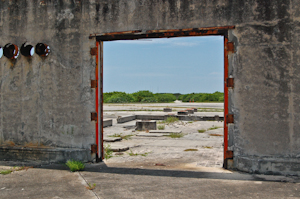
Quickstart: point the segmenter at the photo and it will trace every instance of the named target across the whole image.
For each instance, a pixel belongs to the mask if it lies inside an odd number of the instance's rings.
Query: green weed
[[[86,187],[88,190],[92,190],[95,189],[96,185],[95,183],[91,184],[92,183],[88,183],[88,186]]]
[[[104,146],[104,150],[105,158],[106,160],[113,157],[113,150],[112,152],[111,148],[109,144]]]
[[[158,125],[157,129],[158,128],[160,130],[164,130],[165,129],[165,125]]]
[[[197,131],[200,133],[203,133],[207,131],[205,129],[201,129]]]
[[[69,159],[66,163],[66,164],[72,172],[79,171],[83,170],[85,167],[84,163],[80,161],[70,160]]]
[[[6,170],[4,170],[0,171],[0,174],[5,175],[12,173],[12,170],[10,169]]]

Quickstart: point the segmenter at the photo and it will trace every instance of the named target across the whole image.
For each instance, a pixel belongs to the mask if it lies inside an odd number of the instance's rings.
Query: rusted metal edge
[[[91,88],[97,88],[98,86],[98,81],[96,80],[91,80]]]
[[[148,33],[157,33],[162,32],[167,33],[165,32],[170,32],[183,31],[181,32],[188,31],[194,31],[209,30],[222,30],[235,29],[235,26],[226,26],[222,27],[212,27],[196,28],[182,29],[178,29],[162,30],[149,30],[145,32]]]
[[[234,88],[234,78],[227,78],[227,79],[226,83],[228,88]]]
[[[97,55],[97,47],[92,48],[90,50],[90,54],[93,56]]]
[[[227,51],[230,52],[234,53],[235,51],[234,43],[232,42],[228,42],[227,45]]]
[[[97,123],[97,112],[91,112],[91,121],[96,121]]]
[[[228,151],[230,150],[226,151],[226,159],[233,159],[233,151]]]
[[[229,114],[227,115],[226,116],[226,122],[227,124],[234,123],[234,115],[233,114]]]
[[[122,32],[107,33],[96,35],[96,40],[99,41],[123,40],[132,40],[144,38],[162,38],[189,36],[193,36],[214,35],[225,35],[228,29],[233,29],[236,27],[234,26],[226,26],[225,27],[221,27],[199,28],[183,29],[161,30],[149,30],[143,33],[142,32],[128,31],[126,33]]]
[[[91,147],[91,152],[93,153],[97,153],[97,145],[96,144],[92,144]]]
[[[108,33],[96,34],[90,34],[89,39],[93,39],[91,38],[98,36],[115,35],[126,34],[130,34],[139,33],[143,31],[141,30],[135,30],[131,31],[127,31],[113,32]]]

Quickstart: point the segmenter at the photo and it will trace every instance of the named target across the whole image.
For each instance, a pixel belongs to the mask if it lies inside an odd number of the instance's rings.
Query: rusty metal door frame
[[[228,54],[234,51],[234,46],[232,42],[228,42],[228,30],[236,28],[234,26],[227,26],[223,27],[217,27],[199,28],[183,29],[161,30],[149,30],[145,31],[139,30],[120,32],[115,32],[99,34],[91,34],[89,39],[96,38],[97,51],[96,54],[96,82],[98,82],[96,93],[96,111],[98,116],[96,123],[96,144],[98,147],[97,154],[98,160],[102,160],[104,158],[103,141],[103,73],[103,41],[126,40],[132,40],[152,38],[169,38],[174,37],[197,36],[220,35],[224,37],[224,162],[223,167],[227,169],[227,160],[233,158],[233,152],[228,149],[228,124],[233,122],[233,115],[228,114],[228,88],[233,86],[233,78],[229,78],[228,61]]]

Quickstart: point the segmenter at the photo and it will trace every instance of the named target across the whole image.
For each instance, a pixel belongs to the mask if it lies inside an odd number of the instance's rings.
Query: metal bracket
[[[91,121],[96,121],[97,123],[97,113],[96,112],[92,112],[91,115]]]
[[[227,78],[226,83],[227,87],[230,88],[234,88],[234,78]]]
[[[226,159],[233,159],[233,151],[226,151]]]
[[[91,88],[97,88],[98,86],[98,81],[96,80],[91,80]]]
[[[233,114],[230,114],[226,115],[226,123],[229,124],[230,123],[234,123],[234,115]]]
[[[98,55],[97,54],[97,47],[93,47],[95,48],[91,48],[90,53],[92,56]]]
[[[234,42],[228,42],[227,45],[227,51],[230,52],[234,53],[235,51]]]
[[[97,145],[96,144],[92,144],[91,147],[91,153],[97,153]]]

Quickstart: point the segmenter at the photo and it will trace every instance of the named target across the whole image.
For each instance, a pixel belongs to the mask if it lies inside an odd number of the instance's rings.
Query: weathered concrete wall
[[[292,160],[296,163],[300,152],[300,119],[299,58],[299,1],[293,0],[156,0],[89,0],[85,1],[69,0],[46,0],[42,1],[32,0],[0,1],[0,45],[4,46],[8,42],[20,45],[26,41],[34,43],[43,42],[49,44],[52,51],[49,57],[42,59],[36,55],[30,59],[20,56],[14,63],[3,57],[0,61],[1,68],[0,73],[1,86],[0,99],[0,134],[2,142],[10,139],[16,143],[39,142],[45,145],[88,148],[94,141],[94,124],[90,120],[90,113],[95,109],[94,92],[90,87],[90,79],[94,79],[95,58],[89,54],[90,48],[95,46],[95,40],[88,40],[89,34],[142,29],[142,30],[208,27],[235,25],[236,29],[231,31],[230,40],[235,42],[237,52],[230,56],[230,73],[235,79],[235,89],[231,91],[230,112],[235,113],[235,125],[230,127],[230,134],[233,138],[233,147],[236,167],[248,171],[277,171],[286,172],[280,162]],[[260,165],[258,160],[275,157],[279,162],[267,167]],[[289,170],[300,170],[295,166]]]

